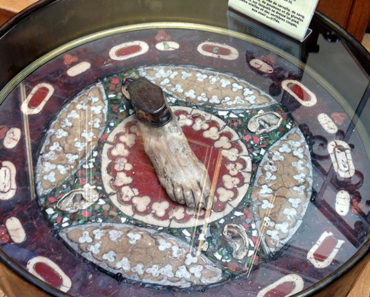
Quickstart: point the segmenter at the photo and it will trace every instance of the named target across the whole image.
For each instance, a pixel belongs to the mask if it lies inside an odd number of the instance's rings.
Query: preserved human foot
[[[131,102],[135,110],[138,120],[138,125],[143,139],[144,147],[146,153],[150,159],[161,184],[165,189],[169,197],[174,201],[180,204],[184,204],[191,208],[211,208],[212,202],[210,195],[211,183],[205,166],[200,162],[191,149],[183,132],[175,117],[172,113],[168,105],[161,88],[155,85],[143,78],[126,81],[123,87],[123,93]]]

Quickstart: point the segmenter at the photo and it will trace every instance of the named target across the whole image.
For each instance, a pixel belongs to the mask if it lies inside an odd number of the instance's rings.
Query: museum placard
[[[250,17],[275,29],[285,34],[301,41],[303,41],[305,37],[317,4],[319,0],[309,0],[311,1],[303,0],[229,0],[229,6],[234,9]]]

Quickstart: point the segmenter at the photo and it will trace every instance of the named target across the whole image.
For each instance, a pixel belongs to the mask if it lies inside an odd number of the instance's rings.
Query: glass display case
[[[302,44],[227,8],[227,1],[173,1],[61,0],[39,2],[2,27],[0,33],[0,103],[0,259],[26,279],[54,296],[186,296],[190,293],[195,296],[306,296],[327,285],[358,261],[369,249],[369,168],[369,53],[345,32],[320,14],[315,14],[310,26],[312,33]],[[161,93],[172,119],[154,126],[143,121],[148,119],[145,108],[134,106],[135,95],[146,104]],[[143,79],[148,83],[140,88],[133,84]]]

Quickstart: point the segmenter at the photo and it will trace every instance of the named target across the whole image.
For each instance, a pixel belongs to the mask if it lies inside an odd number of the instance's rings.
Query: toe
[[[186,202],[185,198],[184,197],[182,186],[176,183],[174,183],[173,188],[174,195],[175,197],[175,201],[181,204],[185,204]]]
[[[197,185],[195,186],[194,186],[192,191],[193,193],[194,199],[196,202],[196,207],[202,209],[206,207],[204,196],[202,195],[202,191],[201,191],[199,186]]]
[[[198,197],[197,198],[199,202],[199,207],[202,208],[208,209],[212,208],[213,202],[210,195],[211,191],[211,183],[208,174],[203,174],[202,179],[198,182],[199,188],[198,186],[199,190],[195,192],[194,191],[194,195]]]
[[[186,203],[186,204],[189,208],[193,208],[195,207],[195,203],[192,191],[192,189],[187,187],[184,187],[184,195]]]
[[[168,195],[172,201],[177,202],[176,197],[174,192],[174,188],[172,184],[172,182],[167,179],[160,179],[161,184],[165,189]]]

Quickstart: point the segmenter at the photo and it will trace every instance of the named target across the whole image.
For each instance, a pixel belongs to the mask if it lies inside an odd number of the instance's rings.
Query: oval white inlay
[[[13,198],[16,192],[17,185],[16,184],[16,169],[13,163],[9,161],[3,161],[1,162],[0,171],[0,200],[8,200],[12,198]]]
[[[317,117],[319,122],[325,131],[329,133],[329,134],[333,134],[337,133],[338,129],[338,128],[332,119],[325,113],[320,113]]]
[[[342,190],[337,193],[336,198],[335,209],[338,214],[342,216],[344,216],[348,214],[350,206],[350,195],[347,191],[343,190]]]
[[[18,143],[21,137],[21,130],[18,128],[12,128],[8,130],[3,141],[3,143],[4,147],[8,149],[12,149],[17,146]]]
[[[18,218],[14,217],[11,217],[6,220],[5,225],[11,238],[13,241],[14,242],[18,244],[24,242],[26,239],[26,234],[22,224]]]
[[[67,75],[71,77],[74,77],[79,75],[85,72],[91,68],[91,64],[88,62],[84,61],[75,65],[67,70]]]
[[[355,171],[354,163],[353,162],[351,153],[351,149],[347,143],[341,140],[333,140],[328,145],[328,149],[334,169],[340,177],[345,178],[350,178],[354,175]]]
[[[160,50],[161,51],[173,51],[179,49],[180,45],[176,42],[172,41],[162,41],[160,42],[159,42],[155,45],[156,49]]]

